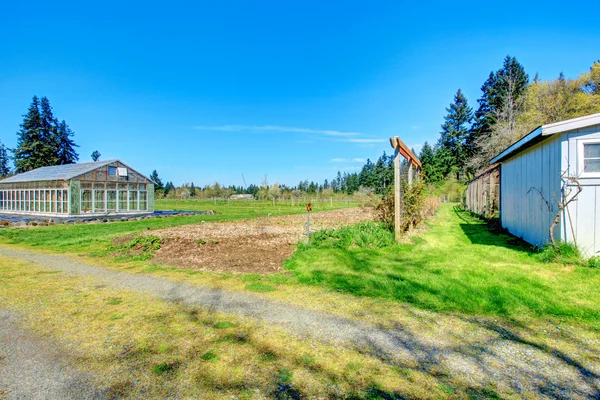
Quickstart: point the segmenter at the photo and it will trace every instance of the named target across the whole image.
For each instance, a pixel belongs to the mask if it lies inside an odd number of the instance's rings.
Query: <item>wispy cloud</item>
[[[351,159],[347,158],[334,158],[329,161],[336,163],[363,163],[367,160],[363,158],[355,158]]]
[[[352,143],[382,143],[387,141],[388,140],[384,139],[364,138],[351,138],[349,139],[343,140]]]
[[[319,134],[328,136],[347,137],[359,136],[362,133],[354,132],[348,132],[333,130],[314,129],[308,128],[285,126],[263,125],[224,125],[222,126],[195,126],[192,128],[196,130],[233,132],[242,131],[267,132],[279,132],[302,133]]]

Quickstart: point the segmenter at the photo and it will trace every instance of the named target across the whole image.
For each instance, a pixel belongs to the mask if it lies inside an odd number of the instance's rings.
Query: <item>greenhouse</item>
[[[118,160],[103,161],[42,167],[0,181],[0,213],[52,216],[78,216],[152,213],[154,209],[154,183],[149,179]]]

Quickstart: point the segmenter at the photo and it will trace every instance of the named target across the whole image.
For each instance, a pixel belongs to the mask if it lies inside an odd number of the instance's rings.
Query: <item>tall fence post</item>
[[[401,171],[400,152],[396,149],[394,160],[394,171],[395,196],[394,200],[395,214],[395,232],[396,240],[399,241],[401,236],[402,214],[402,194],[401,175]]]

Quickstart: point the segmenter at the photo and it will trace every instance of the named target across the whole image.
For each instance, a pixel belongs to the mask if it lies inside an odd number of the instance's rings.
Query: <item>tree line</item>
[[[438,141],[432,145],[426,142],[419,155],[426,181],[430,183],[439,183],[449,178],[464,182],[489,166],[490,160],[513,143],[537,127],[546,124],[590,114],[600,112],[600,60],[593,63],[590,70],[573,79],[566,79],[562,73],[553,81],[540,81],[537,73],[531,82],[523,66],[513,57],[507,56],[504,60],[501,68],[491,72],[481,87],[481,96],[477,101],[477,106],[475,110],[470,106],[464,93],[459,89],[448,107]]]

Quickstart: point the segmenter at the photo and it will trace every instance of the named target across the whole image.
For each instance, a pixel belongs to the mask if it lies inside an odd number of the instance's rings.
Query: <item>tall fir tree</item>
[[[529,77],[524,68],[514,57],[506,56],[503,62],[503,66],[496,72],[492,71],[481,88],[483,94],[478,100],[479,106],[474,115],[474,122],[469,132],[467,143],[467,149],[469,161],[469,172],[473,173],[485,166],[490,161],[476,156],[485,140],[492,135],[497,124],[502,122],[505,131],[514,132],[518,113],[521,105],[521,98],[525,93],[529,81]]]
[[[20,129],[17,135],[17,146],[14,152],[15,170],[18,174],[46,165],[42,157],[46,145],[43,138],[41,117],[39,107],[40,103],[38,97],[34,96],[28,110],[27,114],[23,115],[23,121],[20,125]]]
[[[447,109],[448,114],[444,117],[445,122],[442,126],[440,145],[448,150],[450,163],[448,172],[455,173],[457,181],[463,173],[467,156],[467,140],[471,121],[473,117],[472,108],[469,106],[466,98],[459,88],[453,101]]]
[[[14,151],[15,169],[18,174],[40,167],[72,163],[78,160],[78,156],[73,148],[77,146],[72,139],[73,133],[64,120],[59,124],[53,113],[49,100],[45,96],[39,100],[35,95],[28,110],[18,132],[17,146]]]
[[[4,144],[0,141],[0,178],[3,178],[10,174],[10,168],[9,164],[10,162],[10,158],[8,150]]]
[[[196,189],[193,182],[192,181],[190,188],[190,197],[195,197],[196,193]]]
[[[56,132],[57,152],[58,165],[72,164],[78,161],[79,157],[78,153],[75,151],[74,147],[78,147],[72,139],[74,134],[64,119],[58,124]]]
[[[160,191],[164,190],[163,182],[162,181],[158,174],[157,170],[153,170],[149,177],[152,182],[154,182],[154,186],[156,191]]]
[[[422,169],[425,181],[428,183],[437,183],[443,179],[443,174],[441,170],[435,154],[434,149],[428,142],[425,142],[423,146],[419,155],[419,159],[422,164]]]
[[[47,97],[41,97],[40,106],[40,117],[41,121],[40,125],[42,142],[44,143],[42,156],[45,165],[56,165],[60,164],[58,155],[59,151],[59,144],[57,136],[57,121],[53,114],[52,108]]]

